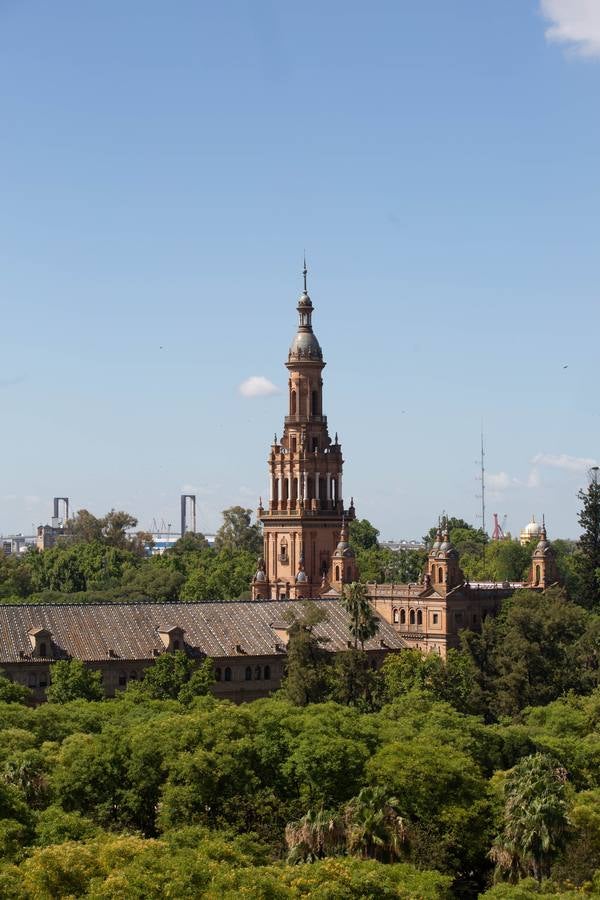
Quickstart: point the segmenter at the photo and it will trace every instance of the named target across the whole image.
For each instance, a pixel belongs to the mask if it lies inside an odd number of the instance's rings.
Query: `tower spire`
[[[303,271],[303,281],[304,285],[303,288],[304,293],[307,294],[307,273],[306,254],[304,250]]]

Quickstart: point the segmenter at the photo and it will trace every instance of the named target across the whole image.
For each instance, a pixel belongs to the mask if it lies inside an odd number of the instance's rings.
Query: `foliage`
[[[86,667],[82,661],[75,659],[58,661],[52,664],[50,674],[50,684],[46,692],[46,696],[49,703],[66,703],[76,699],[93,700],[101,700],[104,696],[100,672]]]
[[[547,703],[569,690],[588,693],[598,682],[599,645],[597,640],[598,624],[594,617],[569,600],[560,589],[550,589],[543,593],[519,590],[504,605],[500,615],[484,622],[480,634],[463,633],[464,646],[474,665],[479,686],[492,714],[497,716],[512,715],[527,706]]]
[[[251,524],[251,510],[238,506],[233,506],[223,511],[223,523],[215,536],[215,549],[220,550],[225,549],[237,551],[242,550],[250,552],[255,556],[262,552],[262,532],[260,523]]]
[[[600,610],[600,484],[597,470],[591,470],[591,477],[587,490],[579,490],[578,497],[582,505],[578,518],[582,531],[578,544],[578,552],[576,558],[576,563],[578,580],[577,593],[578,602],[587,608]]]
[[[281,688],[282,695],[300,707],[326,698],[329,684],[330,656],[323,647],[324,639],[316,636],[314,632],[315,626],[326,619],[326,614],[310,601],[306,601],[301,604],[301,612],[299,616],[292,610],[289,615],[286,671]]]
[[[33,694],[26,686],[15,683],[7,677],[0,670],[0,702],[11,703],[25,703],[31,700]]]
[[[343,606],[349,615],[349,630],[354,642],[354,648],[357,649],[358,643],[364,650],[364,642],[375,636],[379,628],[377,619],[367,595],[366,586],[360,582],[353,582],[352,584],[344,585],[340,599]]]
[[[507,776],[504,787],[504,806],[501,831],[492,848],[491,857],[500,871],[509,875],[513,879],[518,875],[532,875],[539,881],[550,874],[550,865],[553,858],[566,842],[567,823],[566,770],[551,757],[541,753],[521,760]]]
[[[177,699],[184,703],[189,703],[197,696],[207,696],[214,681],[214,670],[212,660],[207,658],[199,664],[186,655],[184,651],[178,650],[171,653],[164,653],[155,660],[153,664],[146,669],[141,684],[135,685],[129,689],[154,700]]]
[[[376,549],[379,547],[379,530],[366,519],[355,519],[350,522],[349,529],[349,541],[350,545],[354,551]]]

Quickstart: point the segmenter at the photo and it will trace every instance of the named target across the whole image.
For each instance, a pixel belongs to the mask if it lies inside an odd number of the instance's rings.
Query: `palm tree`
[[[548,876],[552,859],[564,843],[568,824],[565,794],[566,771],[556,760],[545,754],[539,753],[522,759],[507,776],[504,791],[503,827],[489,855],[499,869],[514,878],[522,874],[532,875],[539,881]]]
[[[403,846],[407,839],[407,829],[405,820],[399,814],[397,808],[398,800],[389,797],[383,787],[366,787],[346,805],[345,814],[346,846],[350,854],[386,862],[392,862],[400,857]]]
[[[350,616],[349,630],[354,639],[354,646],[356,650],[359,642],[364,651],[364,641],[376,635],[379,626],[366,592],[366,586],[360,582],[355,582],[344,586],[341,599],[342,604]]]
[[[285,837],[288,848],[288,862],[293,863],[312,862],[341,852],[344,844],[344,832],[342,823],[335,815],[327,811],[321,809],[316,811],[310,810],[297,822],[288,823],[285,830]]]

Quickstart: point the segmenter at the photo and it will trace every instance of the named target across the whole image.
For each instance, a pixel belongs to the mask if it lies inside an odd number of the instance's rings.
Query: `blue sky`
[[[600,5],[591,0],[422,0],[415,2],[200,2],[0,0],[0,402],[2,406],[0,531],[26,530],[49,519],[52,495],[62,495],[100,515],[113,506],[132,510],[145,528],[155,519],[176,523],[180,490],[197,491],[201,530],[218,527],[220,510],[236,502],[253,507],[267,488],[266,454],[274,431],[280,434],[286,395],[243,396],[239,385],[257,375],[285,391],[287,349],[295,327],[303,248],[307,251],[315,328],[325,355],[325,410],[345,449],[344,490],[388,538],[420,537],[442,510],[475,521],[480,423],[486,431],[489,504],[515,532],[535,513],[545,512],[552,536],[577,536],[577,492],[589,464],[600,458],[600,408],[598,398]]]

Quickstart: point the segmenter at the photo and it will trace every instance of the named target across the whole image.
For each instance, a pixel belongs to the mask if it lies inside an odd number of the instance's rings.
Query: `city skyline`
[[[114,507],[133,512],[144,529],[155,519],[176,522],[180,492],[198,494],[198,530],[215,531],[223,508],[239,503],[253,509],[266,494],[268,441],[283,419],[287,379],[284,364],[293,330],[305,247],[316,331],[326,359],[324,411],[345,448],[344,494],[355,498],[357,517],[371,519],[384,539],[421,537],[443,510],[478,524],[478,460],[481,423],[486,437],[488,533],[495,510],[515,537],[532,515],[545,513],[550,537],[577,537],[577,492],[597,458],[600,426],[596,389],[598,152],[600,125],[593,114],[600,80],[597,20],[570,16],[577,3],[557,0],[482,5],[465,1],[460,22],[441,1],[410,7],[383,2],[376,18],[357,3],[292,8],[234,3],[228,11],[181,3],[176,17],[158,2],[82,10],[74,2],[3,7],[0,104],[7,129],[0,153],[4,173],[0,286],[3,314],[0,390],[5,424],[0,495],[0,532],[25,531],[50,519],[52,497],[59,494],[99,515]]]

